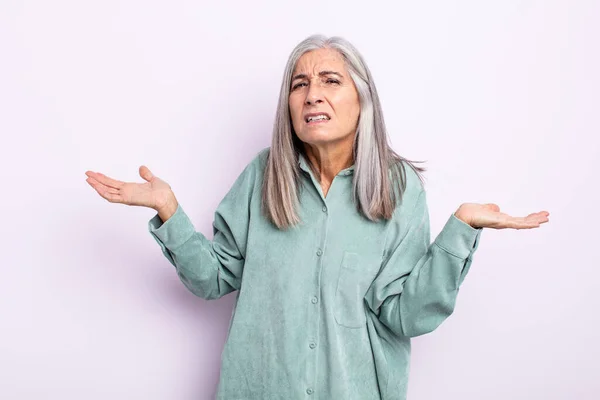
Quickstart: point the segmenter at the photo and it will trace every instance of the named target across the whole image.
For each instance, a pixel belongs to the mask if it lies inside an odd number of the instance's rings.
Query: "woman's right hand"
[[[112,203],[120,203],[132,206],[139,206],[148,207],[158,211],[169,209],[173,210],[176,209],[177,201],[168,183],[153,175],[147,167],[142,165],[139,169],[139,175],[148,182],[142,183],[125,182],[113,179],[99,172],[87,171],[85,173],[88,177],[86,180],[103,198]]]

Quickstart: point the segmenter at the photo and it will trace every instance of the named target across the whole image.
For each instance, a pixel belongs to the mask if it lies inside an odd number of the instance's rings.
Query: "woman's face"
[[[328,49],[319,49],[305,53],[298,61],[292,76],[291,89],[289,99],[289,106],[293,127],[298,137],[304,142],[317,145],[330,144],[354,140],[360,109],[358,94],[353,82],[348,73],[341,55],[336,50]],[[307,121],[307,117],[312,113],[325,113],[327,118]]]

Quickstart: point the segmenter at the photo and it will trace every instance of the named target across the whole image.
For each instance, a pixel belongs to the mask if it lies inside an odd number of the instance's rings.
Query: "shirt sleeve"
[[[393,225],[386,244],[386,251],[380,272],[374,280],[366,293],[365,300],[370,310],[375,313],[381,322],[396,334],[411,337],[422,335],[433,331],[453,312],[459,288],[468,272],[483,228],[474,228],[452,214],[433,243],[430,243],[430,223],[425,190],[421,189],[412,212],[406,224],[396,216],[390,221]]]
[[[148,230],[159,245],[164,255],[175,268],[180,279],[189,290],[199,297],[209,300],[219,298],[240,288],[246,250],[250,212],[250,205],[256,174],[254,163],[250,163],[236,180],[215,211],[213,226],[213,239],[209,240],[202,233],[195,230],[194,226],[180,204],[174,214],[164,224],[157,213],[148,223]]]

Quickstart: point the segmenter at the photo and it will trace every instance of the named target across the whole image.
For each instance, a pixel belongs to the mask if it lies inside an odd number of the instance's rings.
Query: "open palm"
[[[500,211],[500,207],[493,203],[482,204],[474,203],[463,203],[455,213],[455,216],[475,228],[485,228],[504,229],[508,228],[517,229],[526,229],[537,228],[542,224],[548,222],[549,211],[543,211],[532,213],[524,217],[514,217]]]
[[[124,182],[109,177],[99,172],[87,171],[85,173],[88,177],[86,180],[103,198],[112,203],[120,203],[128,205],[148,207],[155,209],[159,209],[166,205],[172,195],[171,187],[168,183],[153,175],[149,169],[142,165],[139,169],[139,173],[142,178],[148,182],[144,183]]]

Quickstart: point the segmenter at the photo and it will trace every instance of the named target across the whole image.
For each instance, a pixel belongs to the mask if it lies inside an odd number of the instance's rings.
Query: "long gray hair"
[[[422,172],[427,170],[423,167],[419,167],[413,164],[421,161],[411,161],[397,154],[389,145],[381,105],[371,73],[359,51],[345,39],[339,36],[327,37],[316,33],[306,38],[295,47],[288,58],[283,77],[273,130],[272,141],[265,171],[262,189],[262,210],[266,217],[279,229],[286,229],[300,222],[297,211],[301,181],[301,174],[298,162],[300,153],[306,155],[301,141],[294,131],[289,110],[289,100],[291,80],[297,61],[306,52],[324,48],[335,49],[341,54],[359,95],[360,113],[353,145],[354,168],[353,185],[353,199],[358,211],[371,221],[377,221],[381,218],[390,219],[397,204],[396,191],[401,200],[406,185],[406,173],[403,162],[414,169],[419,179],[423,182]]]

